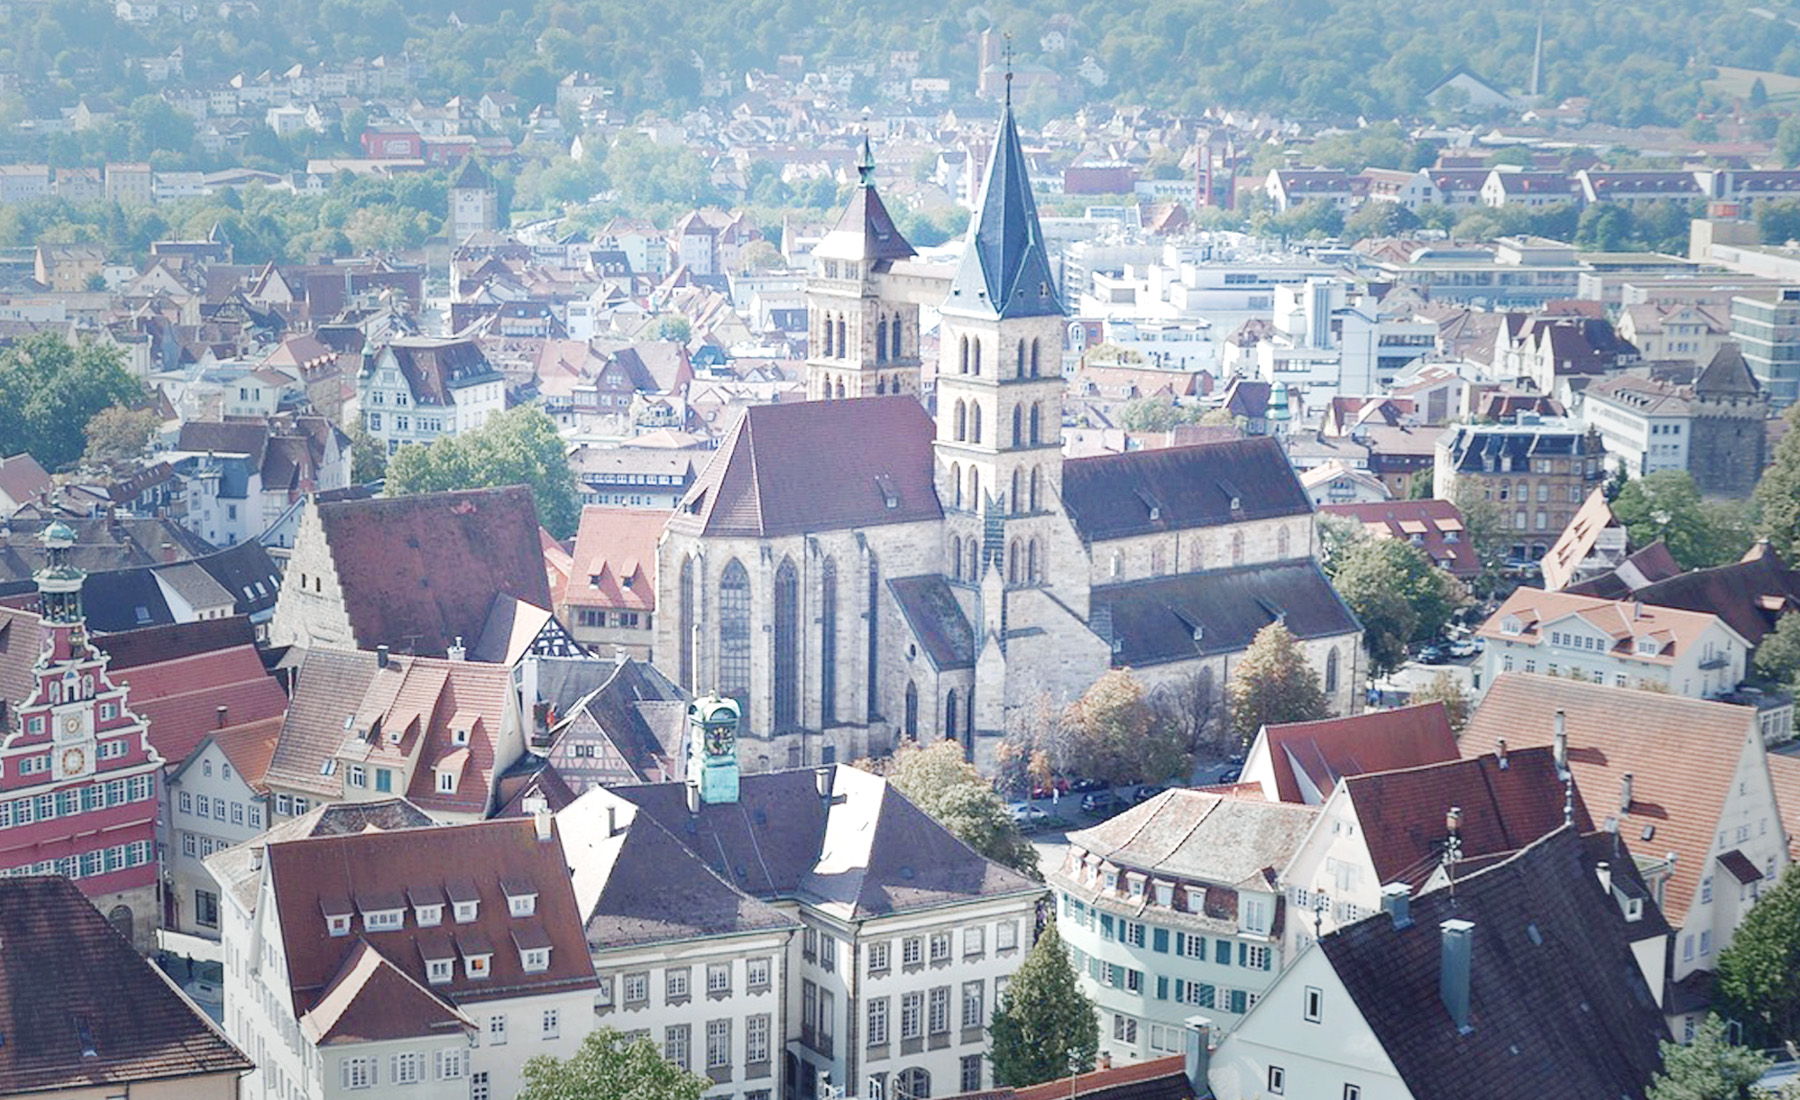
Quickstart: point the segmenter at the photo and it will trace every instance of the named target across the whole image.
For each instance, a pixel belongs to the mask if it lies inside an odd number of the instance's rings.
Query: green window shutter
[[[1164,976],[1158,976],[1156,980],[1156,998],[1159,1000],[1168,1000],[1168,978]]]
[[[1153,928],[1152,933],[1152,949],[1159,953],[1167,953],[1169,946],[1169,937],[1168,930],[1163,928]]]
[[[1175,934],[1175,953],[1183,956],[1186,952],[1186,934],[1177,930]]]
[[[1231,942],[1223,939],[1215,941],[1214,962],[1228,967],[1231,963]]]
[[[1176,979],[1174,983],[1175,999],[1179,1002],[1184,1002],[1187,983],[1181,979]]]

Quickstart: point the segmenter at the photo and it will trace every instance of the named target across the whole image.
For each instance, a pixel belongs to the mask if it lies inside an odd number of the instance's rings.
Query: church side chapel
[[[1262,626],[1281,619],[1301,642],[1338,714],[1355,710],[1363,666],[1359,625],[1319,570],[1313,507],[1277,443],[1269,437],[1071,460],[1062,456],[1064,320],[1009,96],[961,260],[951,268],[921,261],[890,218],[874,183],[875,160],[865,138],[858,162],[862,184],[815,253],[809,280],[809,402],[749,408],[670,518],[658,547],[658,617],[652,659],[689,692],[727,695],[742,709],[739,758],[748,773],[887,754],[901,739],[956,739],[979,767],[990,768],[1011,710],[1046,697],[1057,704],[1074,699],[1111,667],[1130,667],[1151,690],[1222,692],[1233,661]],[[920,305],[937,308],[939,357],[931,409],[920,402]]]

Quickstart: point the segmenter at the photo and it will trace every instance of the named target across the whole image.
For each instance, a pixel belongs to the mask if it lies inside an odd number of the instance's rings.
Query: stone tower
[[[474,233],[496,229],[498,222],[498,190],[492,179],[472,158],[465,158],[449,183],[448,192],[449,215],[444,229],[453,245],[461,243]]]
[[[1723,345],[1696,380],[1691,410],[1688,468],[1700,493],[1710,496],[1744,497],[1752,493],[1766,459],[1766,421],[1769,409],[1768,397],[1755,380],[1736,343]]]
[[[874,185],[874,158],[865,135],[857,162],[860,183],[834,229],[815,247],[806,292],[809,326],[808,361],[808,399],[821,400],[920,392],[919,310],[887,287],[893,263],[914,257],[915,251],[894,224]]]

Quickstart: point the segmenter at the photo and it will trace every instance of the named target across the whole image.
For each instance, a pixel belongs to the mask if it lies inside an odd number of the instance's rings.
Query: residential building
[[[1600,435],[1609,469],[1622,471],[1633,479],[1663,470],[1687,470],[1692,421],[1689,399],[1682,387],[1636,375],[1622,375],[1595,380],[1581,392],[1580,416],[1583,424]]]
[[[1492,503],[1511,532],[1511,558],[1520,561],[1539,561],[1605,476],[1602,445],[1598,436],[1574,420],[1541,418],[1533,414],[1521,414],[1513,424],[1457,425],[1444,432],[1435,443],[1433,497],[1449,500],[1465,509]]]
[[[61,1100],[98,1100],[122,1096],[191,1098],[195,1100],[239,1100],[244,1075],[255,1066],[154,962],[142,958],[132,944],[65,876],[0,877],[0,940],[7,946],[0,969],[8,995],[0,1001],[0,1032],[6,1039],[6,1057],[0,1060],[0,1092],[9,1097],[55,1097]]]
[[[1649,984],[1677,1036],[1688,1034],[1710,1008],[1711,972],[1752,902],[1784,873],[1790,859],[1781,810],[1774,795],[1755,708],[1516,673],[1504,675],[1491,686],[1460,741],[1466,754],[1486,752],[1504,737],[1512,750],[1550,744],[1581,790],[1593,815],[1615,819],[1618,840],[1638,846],[1634,857],[1653,899],[1677,937],[1668,957],[1666,983],[1653,976]]]
[[[1267,800],[1318,806],[1330,796],[1342,778],[1368,771],[1386,771],[1436,764],[1457,759],[1456,736],[1441,702],[1373,711],[1354,716],[1263,726],[1252,741],[1238,782],[1258,785]]]
[[[1496,208],[1510,205],[1536,208],[1562,204],[1581,205],[1583,192],[1580,181],[1560,171],[1536,170],[1503,167],[1492,169],[1481,189],[1480,196],[1483,205]]]
[[[1748,641],[1715,614],[1648,605],[1639,600],[1615,600],[1521,587],[1512,593],[1476,633],[1486,642],[1474,686],[1478,692],[1505,672],[1521,671],[1615,686],[1666,691],[1687,698],[1712,698],[1734,690],[1743,680],[1751,647]]]
[[[1289,918],[1284,925],[1284,956],[1290,959],[1335,930],[1381,911],[1386,891],[1398,884],[1417,894],[1444,887],[1464,874],[1462,860],[1478,867],[1506,857],[1571,822],[1581,835],[1594,831],[1587,808],[1548,748],[1509,750],[1503,739],[1492,753],[1393,771],[1367,771],[1340,779],[1279,877],[1287,896]]]
[[[211,855],[260,835],[270,823],[270,801],[264,777],[284,719],[280,716],[222,728],[206,736],[167,777],[167,850],[164,854],[166,911],[173,931],[213,940],[219,939],[221,926],[219,886],[202,862]]]
[[[488,360],[474,337],[407,337],[394,340],[370,355],[359,373],[355,398],[346,404],[345,420],[359,423],[391,453],[407,443],[429,443],[441,437],[464,434],[478,429],[506,407],[504,377]]]
[[[986,1086],[987,1025],[1001,992],[1029,948],[1043,886],[977,855],[877,776],[841,765],[740,775],[739,757],[759,746],[738,744],[735,704],[715,698],[698,701],[690,714],[684,781],[593,790],[563,813],[579,810],[592,837],[614,835],[599,855],[663,839],[631,836],[659,828],[736,889],[786,918],[788,943],[765,974],[758,961],[766,946],[743,939],[782,930],[760,911],[736,900],[733,924],[724,883],[697,881],[695,866],[669,863],[670,886],[692,881],[703,910],[678,891],[667,892],[662,928],[638,921],[642,930],[665,936],[661,965],[644,970],[628,949],[595,951],[604,996],[611,987],[617,1027],[679,1027],[682,1013],[706,1017],[711,1040],[707,1069],[729,1070],[732,1096],[764,1092],[815,1100],[834,1082],[856,1081],[917,1098]],[[739,1082],[765,1048],[748,1024],[712,1026],[725,1011],[670,1004],[668,970],[694,965],[712,949],[698,940],[717,921],[755,953],[718,974],[731,984],[720,1005],[768,1006],[774,1017],[766,1051],[781,1050],[767,1076]],[[577,863],[576,878],[584,898],[597,870]],[[778,1006],[758,998],[785,973]],[[630,868],[620,885],[629,892],[643,871]],[[693,1002],[702,1001],[697,968],[690,977]],[[645,901],[614,900],[641,913]],[[683,924],[693,927],[685,943],[677,942]],[[601,913],[614,886],[600,891]]]
[[[594,1026],[595,981],[561,841],[548,811],[532,817],[390,831],[380,829],[267,843],[256,860],[249,905],[241,907],[232,889],[224,933],[226,1027],[259,1056],[249,1087],[275,1095],[311,1098],[429,1095],[512,1096],[521,1088],[523,1064],[534,1055],[568,1058]]]
[[[695,481],[697,464],[704,463],[704,457],[685,450],[661,450],[643,447],[599,447],[579,446],[568,457],[581,485],[583,502],[589,505],[638,508],[665,514],[677,506]]]
[[[1334,169],[1283,168],[1271,170],[1263,189],[1277,213],[1284,213],[1308,202],[1324,202],[1346,213],[1352,202],[1352,189],[1350,179],[1343,171]]]
[[[37,500],[41,494],[46,494],[53,488],[50,476],[27,451],[9,457],[0,455],[0,519],[9,518],[22,507]]]
[[[544,719],[549,746],[544,755],[571,792],[578,795],[596,787],[676,780],[683,774],[689,696],[651,664],[623,655],[614,661],[540,662],[534,677],[547,712]]]
[[[1396,890],[1390,909],[1325,936],[1280,976],[1254,1011],[1220,1043],[1210,1062],[1211,1094],[1221,1100],[1287,1095],[1313,1098],[1439,1100],[1479,1095],[1504,1100],[1582,1100],[1597,1096],[1643,1096],[1661,1065],[1658,1042],[1668,1037],[1656,1008],[1657,981],[1644,978],[1639,957],[1662,948],[1667,931],[1655,911],[1627,893],[1636,876],[1615,874],[1605,858],[1591,855],[1572,828],[1563,828],[1499,863],[1459,879],[1455,890],[1439,890],[1414,898]]]
[[[1184,1021],[1198,1011],[1227,1031],[1252,1009],[1288,960],[1282,950],[1281,928],[1294,922],[1274,870],[1288,863],[1317,814],[1312,807],[1178,789],[1170,790],[1099,825],[1070,834],[1067,857],[1047,880],[1056,896],[1059,930],[1070,951],[1083,993],[1094,1001],[1101,1018],[1100,1050],[1118,1061],[1136,1061],[1182,1052]]]
[[[1357,503],[1321,503],[1320,514],[1342,516],[1358,521],[1365,532],[1378,538],[1396,538],[1422,551],[1434,563],[1464,582],[1472,581],[1482,572],[1482,566],[1472,539],[1468,535],[1461,510],[1448,500],[1387,500]]]
[[[589,506],[584,508],[575,542],[569,580],[556,610],[577,642],[602,655],[621,652],[645,661],[650,657],[654,633],[657,590],[657,542],[670,514],[646,509]]]
[[[145,721],[131,709],[129,691],[111,680],[107,655],[93,644],[86,628],[81,599],[83,572],[68,562],[76,533],[57,521],[45,529],[42,540],[48,563],[35,575],[41,619],[23,616],[0,622],[0,642],[36,660],[3,694],[5,742],[0,749],[0,872],[9,875],[61,875],[73,881],[117,929],[141,950],[152,950],[161,921],[157,851],[157,810],[163,761],[148,738]]]
[[[1319,466],[1303,471],[1300,476],[1301,482],[1315,506],[1322,511],[1329,506],[1340,507],[1359,504],[1377,504],[1388,501],[1391,495],[1381,480],[1363,469],[1356,469],[1340,459],[1331,459]]]
[[[1730,340],[1730,319],[1714,307],[1684,302],[1665,304],[1644,303],[1626,306],[1622,311],[1618,328],[1620,336],[1637,347],[1647,361],[1688,359],[1698,363],[1708,363],[1723,344]]]
[[[1612,511],[1603,486],[1592,491],[1540,563],[1544,590],[1555,592],[1570,588],[1577,582],[1607,572],[1625,560],[1629,548],[1627,530]]]

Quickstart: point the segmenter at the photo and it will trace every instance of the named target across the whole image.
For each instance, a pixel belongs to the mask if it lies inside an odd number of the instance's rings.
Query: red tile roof
[[[1443,704],[1436,702],[1390,710],[1370,711],[1358,716],[1267,726],[1261,733],[1275,775],[1278,801],[1299,803],[1304,799],[1293,769],[1301,768],[1321,795],[1328,795],[1340,777],[1444,762],[1458,758],[1456,739]]]
[[[1174,1055],[1132,1064],[1116,1066],[1032,1086],[1006,1091],[1014,1100],[1060,1100],[1070,1096],[1092,1100],[1122,1100],[1124,1086],[1141,1086],[1158,1083],[1168,1087],[1154,1091],[1130,1090],[1130,1097],[1192,1097],[1193,1089],[1186,1075],[1184,1055]]]
[[[1515,749],[1552,744],[1555,713],[1565,714],[1570,769],[1588,801],[1620,819],[1619,835],[1648,854],[1676,853],[1678,859],[1665,889],[1663,909],[1673,925],[1684,919],[1703,868],[1709,866],[1713,841],[1741,757],[1750,740],[1759,740],[1755,708],[1508,672],[1495,679],[1461,739],[1466,752],[1488,751],[1501,736]],[[1616,813],[1624,774],[1633,774],[1632,806],[1622,814]]]
[[[626,610],[655,611],[656,601],[656,545],[671,513],[655,509],[589,506],[583,509],[565,596],[566,606]]]
[[[149,739],[169,766],[183,762],[205,736],[221,728],[219,708],[225,708],[224,725],[235,726],[283,716],[289,702],[276,680],[267,673],[254,646],[236,646],[229,649],[206,652],[114,671],[114,680],[128,686],[131,707],[149,723]]]
[[[0,879],[0,1058],[0,1095],[75,1090],[124,1095],[132,1086],[214,1075],[233,1077],[254,1068],[253,1064],[95,909],[67,878],[46,876]]]
[[[1532,588],[1517,588],[1476,632],[1485,639],[1535,647],[1547,641],[1546,628],[1574,617],[1614,639],[1609,654],[1644,663],[1670,665],[1716,626],[1731,630],[1717,615],[1623,600],[1610,600],[1564,592],[1548,592]],[[1654,653],[1638,652],[1639,640],[1653,641],[1657,647]],[[1516,618],[1522,629],[1510,634],[1504,628],[1508,620]]]
[[[352,1031],[378,1029],[410,1036],[442,1019],[447,1006],[538,992],[565,992],[595,987],[596,983],[560,838],[538,841],[534,820],[511,819],[456,826],[323,837],[269,844],[266,857],[297,1020],[319,1011],[314,1023]],[[475,921],[459,924],[446,904],[440,926],[419,928],[415,910],[407,904],[400,929],[371,932],[353,915],[351,935],[331,937],[321,906],[347,903],[350,909],[405,905],[408,897],[466,892],[479,899]],[[444,939],[478,951],[480,940],[492,953],[488,977],[470,977],[459,958],[450,982],[433,985],[427,979],[424,954],[442,949]],[[552,948],[548,971],[528,974],[512,938],[515,931],[546,934]],[[501,879],[523,882],[537,894],[533,916],[512,917]],[[405,986],[382,976],[389,968],[410,980]],[[379,953],[385,967],[366,959],[368,949]]]
[[[1415,544],[1435,562],[1460,578],[1474,577],[1481,572],[1481,565],[1459,509],[1448,500],[1429,499],[1364,503],[1321,505],[1319,512],[1353,518],[1375,533],[1409,542],[1416,536],[1421,540]]]
[[[285,708],[281,714],[215,731],[211,736],[239,774],[253,789],[266,790],[264,779],[275,749],[285,717]]]
[[[1770,752],[1767,757],[1772,784],[1780,812],[1780,818],[1787,838],[1790,860],[1800,855],[1800,758]]]

